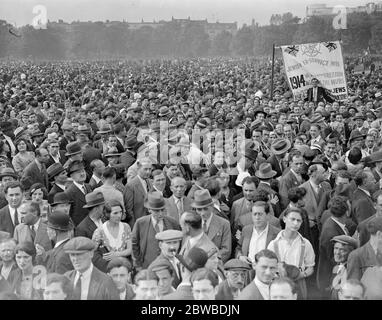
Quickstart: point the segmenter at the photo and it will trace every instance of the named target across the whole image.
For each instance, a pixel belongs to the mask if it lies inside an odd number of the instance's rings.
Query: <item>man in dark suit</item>
[[[216,246],[219,250],[219,257],[224,264],[230,258],[232,249],[230,224],[227,220],[216,215],[213,211],[213,206],[214,204],[211,196],[208,190],[206,189],[204,190],[199,190],[195,191],[193,203],[191,205],[202,218],[202,228],[204,232],[208,237]]]
[[[16,181],[12,181],[7,184],[4,189],[5,195],[9,204],[0,210],[0,231],[4,231],[9,233],[13,237],[14,232],[14,228],[21,222],[21,216],[19,212],[18,214],[18,209],[22,203],[23,197],[23,191],[20,182]]]
[[[144,202],[150,189],[151,191],[151,184],[149,178],[151,174],[152,168],[152,162],[148,159],[142,159],[137,162],[138,172],[136,177],[126,184],[125,189],[123,194],[127,217],[127,221],[129,222],[130,226],[133,226],[135,221],[141,217],[146,216],[146,210],[144,206]]]
[[[76,161],[70,164],[68,168],[68,173],[72,179],[74,181],[65,192],[68,196],[72,203],[70,211],[70,215],[76,227],[88,214],[89,210],[83,207],[86,203],[85,195],[92,191],[90,186],[87,184],[85,184],[86,177],[86,173],[82,162]]]
[[[284,162],[284,159],[286,154],[290,148],[291,146],[291,142],[287,139],[280,138],[275,140],[274,140],[272,144],[270,149],[271,149],[272,154],[267,160],[267,162],[271,164],[273,171],[274,169],[277,173],[275,177],[276,178],[282,176],[283,173],[287,166]]]
[[[93,234],[96,229],[102,226],[103,221],[102,221],[104,206],[105,202],[103,194],[100,192],[92,192],[85,195],[86,203],[87,204],[83,207],[88,209],[89,213],[81,222],[75,229],[74,235],[77,237],[79,236],[86,237],[92,239]]]
[[[64,246],[65,253],[68,253],[74,267],[74,270],[68,271],[65,275],[70,279],[73,290],[73,300],[119,300],[120,298],[118,290],[112,278],[99,270],[92,264],[92,259],[94,251],[96,248],[96,244],[92,240],[85,237],[75,237],[67,242]]]
[[[169,229],[180,230],[179,224],[174,220],[165,214],[165,202],[163,196],[158,192],[153,192],[148,194],[148,197],[144,204],[150,214],[142,217],[136,220],[132,233],[132,247],[134,264],[137,269],[145,269],[153,262],[160,253],[158,241],[155,236],[158,233]]]
[[[269,286],[275,277],[278,270],[278,260],[277,256],[274,252],[267,249],[259,251],[255,256],[255,263],[254,268],[256,272],[256,275],[253,281],[247,286],[243,290],[238,296],[238,300],[269,300]]]
[[[40,148],[35,150],[35,160],[27,166],[24,170],[22,178],[25,178],[29,177],[32,182],[35,183],[40,183],[44,185],[48,190],[49,186],[48,181],[48,176],[46,167],[46,163],[47,163],[49,159],[49,155],[47,150],[43,148]]]
[[[290,170],[286,173],[280,178],[279,186],[279,190],[281,207],[284,210],[288,206],[289,202],[288,195],[288,191],[293,188],[297,187],[303,183],[304,181],[302,177],[302,171],[304,163],[303,155],[298,151],[294,151],[289,155],[290,163]]]
[[[165,231],[157,233],[155,237],[158,241],[159,247],[161,251],[160,255],[150,264],[149,268],[159,260],[164,259],[168,261],[172,267],[173,275],[173,279],[172,284],[174,288],[177,288],[182,279],[181,280],[181,275],[179,263],[175,257],[180,248],[180,245],[183,238],[183,233],[178,230],[165,230]]]
[[[118,257],[112,259],[107,266],[107,273],[113,280],[119,292],[120,300],[132,300],[135,294],[133,288],[130,283],[131,283],[131,277],[132,265],[129,260],[123,257]]]
[[[39,264],[46,266],[48,273],[56,273],[63,274],[68,271],[73,269],[73,266],[68,254],[64,250],[64,245],[71,239],[72,235],[73,225],[68,215],[65,211],[56,209],[52,214],[48,216],[47,228],[50,239],[54,244],[53,249],[46,252],[40,245],[36,245],[37,252],[36,261]]]
[[[323,102],[332,103],[335,101],[327,92],[325,88],[321,87],[318,86],[319,82],[320,81],[316,78],[312,78],[311,82],[313,87],[308,89],[307,92],[307,99],[306,97],[304,101],[313,102],[316,104],[319,102]]]
[[[376,182],[374,177],[371,172],[364,171],[360,170],[356,175],[354,179],[355,183],[358,188],[354,192],[352,198],[351,208],[352,212],[351,211],[352,218],[356,224],[360,224],[364,220],[375,214],[375,210],[374,203],[371,196],[375,188]]]
[[[350,235],[346,227],[347,214],[349,210],[345,197],[336,196],[331,201],[330,211],[332,216],[326,220],[322,228],[319,244],[319,259],[317,275],[317,285],[321,293],[322,298],[330,298],[330,284],[331,274],[335,263],[333,257],[333,249],[334,243],[331,241],[333,237],[340,235]]]
[[[46,164],[46,167],[48,167],[55,163],[59,163],[63,165],[64,165],[67,160],[65,155],[65,151],[64,150],[60,150],[59,142],[56,140],[51,140],[48,145],[49,159]]]
[[[220,283],[218,287],[217,292],[215,299],[218,300],[232,300],[236,299],[245,285],[245,281],[246,275],[251,268],[250,265],[238,259],[231,259],[224,264],[225,275],[227,279]]]
[[[53,164],[47,168],[48,177],[51,182],[53,182],[53,185],[49,192],[48,197],[48,202],[52,204],[55,194],[59,193],[64,192],[66,188],[67,178],[67,172],[65,168],[63,167],[61,163],[55,163]]]
[[[368,231],[367,226],[370,220],[374,219],[376,217],[382,217],[382,194],[381,194],[377,197],[376,204],[376,213],[370,217],[364,220],[357,226],[357,230],[359,235],[359,245],[362,246],[366,244],[369,240],[370,238],[370,234]]]
[[[127,136],[125,141],[126,151],[123,152],[120,157],[120,162],[127,170],[136,160],[136,148],[138,144],[138,142],[135,136]]]

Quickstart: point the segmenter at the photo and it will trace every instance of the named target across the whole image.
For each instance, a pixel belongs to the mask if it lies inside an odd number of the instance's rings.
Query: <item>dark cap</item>
[[[62,172],[66,170],[62,165],[61,163],[55,163],[53,164],[47,168],[47,172],[49,180],[51,180],[56,176],[60,174]]]
[[[92,240],[86,237],[78,236],[80,237],[75,237],[73,238],[64,245],[64,251],[67,253],[82,253],[95,250],[97,246],[95,241]]]
[[[343,244],[348,245],[354,248],[357,248],[359,245],[358,241],[355,239],[349,236],[345,235],[339,235],[332,238],[331,241],[336,242],[342,243]]]
[[[192,247],[189,251],[187,255],[187,256],[176,255],[176,257],[182,264],[184,266],[191,272],[192,272],[197,269],[204,267],[208,259],[208,255],[207,254],[203,249],[196,247]]]

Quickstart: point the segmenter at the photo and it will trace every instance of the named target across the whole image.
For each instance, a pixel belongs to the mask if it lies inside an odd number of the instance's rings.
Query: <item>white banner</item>
[[[305,97],[308,89],[312,87],[311,82],[311,78],[317,78],[320,82],[319,86],[326,88],[333,98],[339,101],[346,99],[348,94],[345,75],[342,51],[339,41],[332,42],[324,42],[303,44],[297,45],[281,46],[282,54],[284,62],[285,71],[288,79],[288,83],[293,93],[295,99],[301,99]]]

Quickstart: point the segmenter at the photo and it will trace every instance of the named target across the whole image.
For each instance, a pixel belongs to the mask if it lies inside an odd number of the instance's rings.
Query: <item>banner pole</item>
[[[273,100],[273,95],[274,79],[274,67],[275,51],[275,45],[273,42],[272,51],[272,64],[271,81],[271,92],[270,97],[271,95],[271,100]]]

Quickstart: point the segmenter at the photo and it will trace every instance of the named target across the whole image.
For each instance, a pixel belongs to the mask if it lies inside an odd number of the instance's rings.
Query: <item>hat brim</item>
[[[95,207],[106,203],[105,202],[104,200],[98,203],[88,204],[87,204],[82,207],[84,208],[90,208]]]
[[[74,202],[72,201],[68,200],[70,201],[60,201],[51,203],[50,206],[54,206],[60,204],[70,204]]]
[[[69,231],[74,229],[74,226],[72,222],[70,222],[67,228],[64,228],[50,224],[49,221],[44,223],[46,224],[46,226],[52,229],[62,231]]]
[[[200,205],[193,203],[191,203],[191,207],[196,208],[203,208],[211,206],[214,204],[212,200],[210,202],[206,204]]]
[[[8,173],[10,174],[0,174],[0,179],[2,179],[4,177],[12,177],[16,179],[17,179],[20,177],[16,174]]]
[[[271,171],[270,171],[268,175],[263,175],[258,171],[255,172],[255,176],[259,178],[260,179],[270,179],[277,175],[277,172],[273,170]]]
[[[48,179],[50,180],[52,179],[67,169],[63,168],[58,171],[53,174],[55,175],[49,175],[48,173]]]
[[[270,146],[272,147],[270,148],[273,154],[277,155],[285,153],[291,148],[291,144],[289,140],[286,140],[287,144],[283,149],[279,150],[275,150],[274,147]]]
[[[83,151],[81,150],[76,152],[70,153],[67,152],[66,154],[65,152],[65,156],[70,156],[81,153]]]

